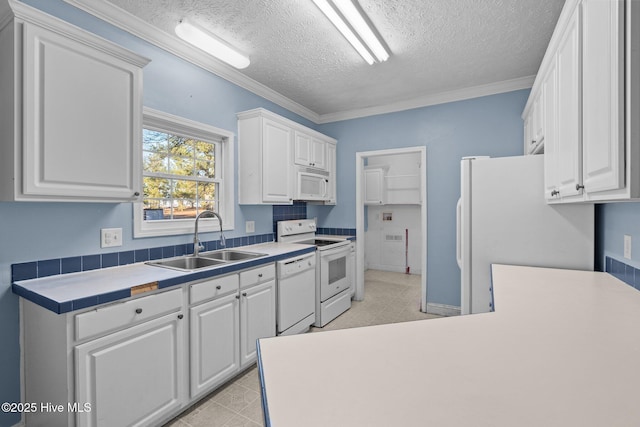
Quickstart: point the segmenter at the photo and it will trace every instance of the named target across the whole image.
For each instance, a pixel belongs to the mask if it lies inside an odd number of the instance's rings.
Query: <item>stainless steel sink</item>
[[[201,253],[200,256],[205,258],[227,262],[242,261],[260,257],[264,256],[267,254],[242,251],[226,249],[207,253]]]
[[[218,265],[229,264],[264,256],[267,254],[233,250],[220,250],[207,253],[202,253],[198,256],[190,255],[162,260],[146,262],[149,265],[184,271],[192,271],[206,268],[210,268]]]
[[[175,258],[149,262],[146,264],[184,271],[190,271],[207,268],[226,263],[224,261],[215,259],[201,257],[187,256]]]

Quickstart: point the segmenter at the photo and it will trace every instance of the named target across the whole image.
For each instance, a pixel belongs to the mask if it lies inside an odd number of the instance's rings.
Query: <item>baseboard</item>
[[[457,316],[461,314],[461,308],[457,306],[453,306],[444,304],[431,303],[427,303],[427,308],[426,312],[429,314],[433,314],[443,316]]]
[[[406,273],[406,266],[394,266],[378,264],[372,264],[370,263],[366,265],[366,269],[376,270],[388,272],[402,273]],[[410,274],[415,275],[421,275],[422,273],[420,268],[415,268],[411,267]]]

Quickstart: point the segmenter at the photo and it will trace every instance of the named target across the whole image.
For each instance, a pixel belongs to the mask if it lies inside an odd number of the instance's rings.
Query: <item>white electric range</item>
[[[277,227],[277,238],[280,242],[310,244],[316,246],[316,305],[314,326],[322,327],[350,308],[351,304],[351,290],[352,272],[350,242],[346,237],[324,236],[316,235],[317,224],[315,219],[303,219],[299,220],[279,221]]]

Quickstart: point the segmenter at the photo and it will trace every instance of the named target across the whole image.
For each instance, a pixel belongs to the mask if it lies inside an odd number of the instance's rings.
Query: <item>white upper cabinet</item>
[[[570,202],[630,200],[640,198],[640,141],[638,120],[640,71],[638,44],[640,40],[640,3],[633,0],[568,0],[565,4],[523,115],[525,122],[525,134],[535,135],[534,105],[539,92],[544,95],[543,122],[545,145],[545,196],[549,202]]]
[[[524,154],[539,154],[544,152],[545,138],[545,127],[544,120],[545,116],[544,111],[544,93],[540,90],[535,96],[533,101],[530,107],[523,117],[524,123]]]
[[[289,127],[274,120],[253,110],[247,114],[239,114],[238,127],[238,200],[240,204],[291,204],[293,200],[293,177],[292,158],[293,132]]]
[[[262,196],[263,202],[278,203],[290,203],[292,200],[292,169],[290,165],[290,159],[292,132],[289,128],[271,120],[264,119],[262,129],[263,133],[262,142]]]
[[[327,170],[327,143],[304,133],[296,131],[295,134],[295,139],[294,162],[298,165],[311,167],[323,170]]]
[[[558,179],[558,174],[557,121],[557,68],[555,59],[550,65],[543,80],[542,87],[542,91],[544,95],[544,109],[543,107],[545,126],[544,155],[545,198],[550,199],[559,198]]]
[[[386,203],[386,196],[385,198],[386,189],[384,180],[387,168],[383,167],[369,166],[364,168],[364,205],[382,205]]]
[[[299,168],[315,168],[328,175],[328,190],[325,197],[310,199],[316,202],[331,204],[335,202],[335,140],[262,108],[238,113],[238,192],[240,204],[292,204],[297,194],[303,194],[297,187]]]
[[[556,112],[558,116],[557,125],[557,133],[558,137],[556,143],[558,167],[557,175],[559,195],[563,197],[581,193],[580,183],[582,178],[581,143],[581,130],[580,101],[581,97],[580,72],[580,14],[576,8],[562,36],[556,55],[557,75],[557,96],[558,108]]]
[[[336,193],[337,189],[336,183],[337,183],[336,156],[336,143],[327,143],[327,170],[329,173],[329,178],[327,199],[326,204],[331,204],[335,205],[337,202],[337,197]]]
[[[1,30],[0,101],[3,110],[12,112],[9,123],[1,128],[3,157],[0,169],[0,196],[1,200],[40,201],[101,201],[114,202],[139,200],[141,192],[142,70],[147,60],[94,35],[22,4],[13,4],[15,17]]]
[[[624,16],[624,3],[620,1],[589,0],[583,2],[583,71],[582,112],[584,188],[590,193],[624,188]]]

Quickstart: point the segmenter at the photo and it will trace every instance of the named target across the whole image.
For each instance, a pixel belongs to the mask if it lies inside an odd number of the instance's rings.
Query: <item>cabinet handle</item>
[[[531,143],[531,145],[534,145],[538,142],[536,140],[532,140]]]
[[[239,295],[235,295],[235,298],[238,299],[240,298]]]
[[[578,184],[576,184],[576,191],[578,191],[585,188],[584,185]]]
[[[554,190],[551,192],[551,196],[553,197],[560,194],[560,191],[558,190]]]
[[[246,294],[248,293],[244,292],[243,291],[242,296],[246,297],[248,295]]]
[[[183,314],[180,314],[176,317],[181,320],[181,318],[182,320],[184,316],[183,315]]]
[[[261,274],[260,272],[258,275],[259,278],[262,278],[263,276],[262,272]]]
[[[138,192],[134,192],[134,197],[136,197],[140,196],[140,193]]]
[[[221,288],[221,285],[217,285],[216,288],[218,290],[222,289]]]
[[[141,309],[143,308],[137,308],[135,311],[136,314],[141,314],[143,310]]]

